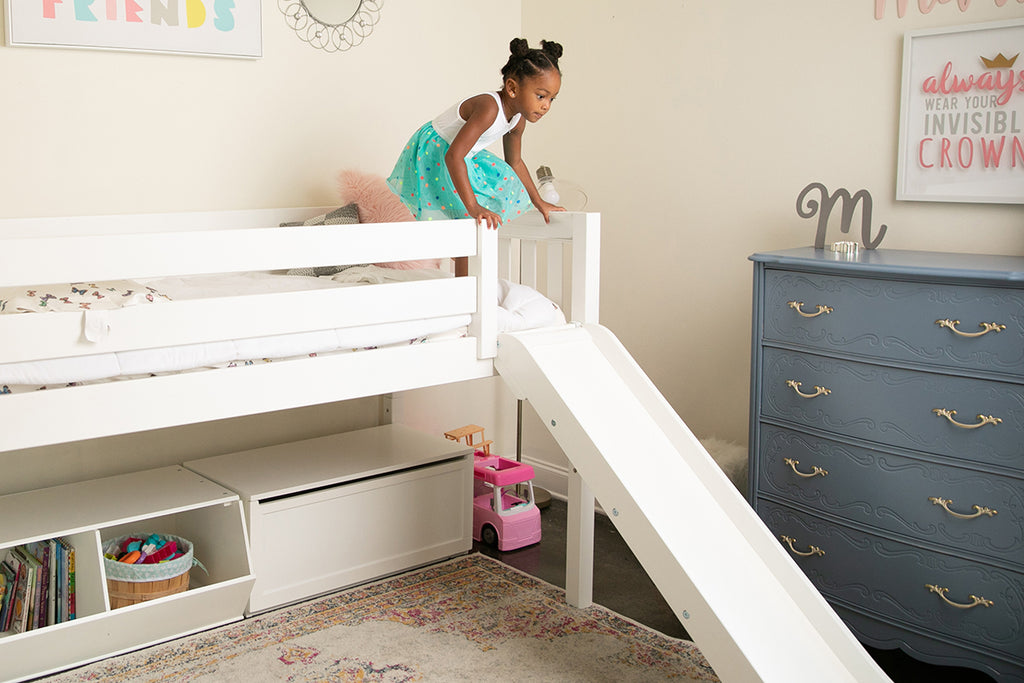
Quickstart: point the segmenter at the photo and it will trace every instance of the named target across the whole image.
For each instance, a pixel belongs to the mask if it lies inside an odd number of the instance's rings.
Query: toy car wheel
[[[497,533],[493,527],[486,524],[481,530],[481,539],[486,545],[493,546],[497,546],[498,542],[498,537]]]

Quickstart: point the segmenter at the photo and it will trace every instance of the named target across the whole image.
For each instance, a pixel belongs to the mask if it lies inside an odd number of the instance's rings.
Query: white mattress
[[[227,367],[331,353],[441,340],[465,336],[470,319],[468,314],[236,340],[16,363],[0,363],[0,391],[10,393],[197,369]],[[146,280],[142,284],[175,301],[252,293],[272,293],[451,276],[439,270],[400,270],[361,265],[328,278],[277,275],[268,273],[246,273]],[[499,288],[498,331],[511,331],[566,323],[564,316],[556,305],[529,287],[501,281]]]

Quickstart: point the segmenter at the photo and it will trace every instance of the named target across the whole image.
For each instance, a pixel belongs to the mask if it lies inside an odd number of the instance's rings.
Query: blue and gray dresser
[[[1000,680],[1024,681],[1024,258],[891,250],[864,251],[851,256],[803,248],[754,255],[754,285],[749,498],[762,520],[862,641],[878,648],[898,647],[924,661],[981,669]]]

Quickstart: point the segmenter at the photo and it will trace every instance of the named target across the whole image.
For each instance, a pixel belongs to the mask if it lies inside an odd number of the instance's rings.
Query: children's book
[[[11,550],[12,562],[18,564],[18,575],[15,596],[15,602],[12,612],[11,630],[15,632],[23,632],[29,629],[29,615],[34,584],[33,579],[35,572],[19,546]]]
[[[27,586],[27,576],[26,569],[22,564],[13,550],[9,556],[9,561],[16,574],[15,588],[8,616],[7,630],[15,632],[20,632],[23,628],[23,616],[25,613],[25,601]]]
[[[52,623],[49,616],[50,598],[50,580],[51,552],[49,541],[45,540],[26,544],[26,549],[39,563],[37,570],[37,583],[33,615],[35,628],[40,628]]]
[[[66,620],[74,620],[76,616],[75,581],[75,549],[73,545],[64,538],[57,538],[58,542],[63,546],[66,556],[64,561],[66,577],[65,579],[66,593]]]
[[[2,623],[2,618],[3,610],[9,601],[9,594],[10,590],[14,586],[9,586],[6,574],[0,571],[0,623]]]
[[[50,579],[50,550],[45,541],[40,541],[33,543],[29,543],[24,546],[25,550],[30,556],[30,560],[34,560],[39,563],[36,567],[36,592],[32,604],[32,612],[28,615],[33,624],[30,628],[36,629],[46,626],[46,602],[49,597]]]
[[[7,590],[0,608],[0,633],[10,629],[10,615],[14,599],[14,595],[16,587],[17,573],[6,558],[0,565],[0,571],[3,575],[7,586]]]
[[[49,562],[48,569],[48,591],[47,614],[47,625],[51,625],[57,623],[56,619],[57,581],[57,546],[56,539],[50,539],[47,541]]]
[[[63,546],[58,539],[53,539],[53,549],[56,559],[55,566],[56,564],[54,584],[54,623],[61,623],[66,621],[66,574],[64,567],[66,556]]]

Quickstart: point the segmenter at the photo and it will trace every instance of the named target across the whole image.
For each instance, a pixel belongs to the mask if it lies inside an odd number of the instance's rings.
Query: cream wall
[[[103,51],[0,47],[0,133],[4,141],[0,166],[0,217],[275,207],[330,204],[335,199],[334,178],[339,168],[353,166],[382,173],[389,171],[404,142],[421,123],[448,104],[455,94],[501,80],[498,70],[506,57],[508,40],[520,30],[520,3],[447,0],[442,5],[411,0],[388,0],[370,37],[350,52],[329,54],[307,46],[288,29],[275,0],[263,0],[263,58],[254,60]]]
[[[906,16],[898,19],[894,0],[883,20],[874,19],[874,0],[675,1],[653,0],[638,4],[596,0],[523,0],[524,33],[564,43],[562,92],[551,113],[525,135],[526,157],[586,186],[593,200],[588,208],[602,212],[602,322],[615,332],[695,433],[746,442],[752,269],[747,256],[756,251],[811,245],[817,222],[796,216],[796,196],[809,182],[821,181],[829,188],[868,189],[874,200],[874,223],[890,226],[881,248],[1024,254],[1024,207],[894,201],[903,33],[908,31],[1024,17],[1024,4],[1011,0],[1000,8],[994,0],[974,0],[963,13],[955,2],[940,4],[925,16],[911,0]]]

